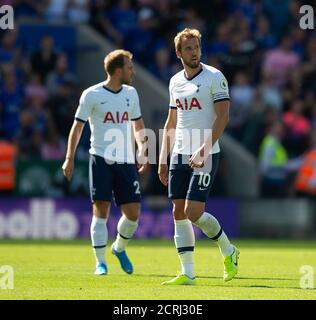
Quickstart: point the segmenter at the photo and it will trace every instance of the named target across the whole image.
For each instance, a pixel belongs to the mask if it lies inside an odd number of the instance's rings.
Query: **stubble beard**
[[[123,84],[127,85],[131,85],[132,83],[132,77],[128,78],[122,78],[121,81],[122,86]]]
[[[185,65],[190,68],[193,69],[195,69],[199,67],[200,63],[200,59],[195,62],[191,62],[183,61],[184,65]]]

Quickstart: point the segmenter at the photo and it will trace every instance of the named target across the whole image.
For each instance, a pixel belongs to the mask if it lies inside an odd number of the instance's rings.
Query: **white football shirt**
[[[90,139],[91,145],[89,153],[103,157],[108,160],[123,163],[135,163],[132,142],[132,133],[131,120],[137,120],[142,117],[139,102],[139,98],[136,90],[133,86],[123,85],[117,93],[105,87],[103,82],[90,87],[83,91],[79,103],[75,116],[75,120],[83,122],[89,121],[91,131],[91,135]]]
[[[170,102],[169,107],[177,109],[177,114],[176,137],[173,151],[182,154],[192,154],[197,148],[201,146],[211,131],[214,122],[216,118],[216,114],[214,108],[214,103],[226,100],[230,100],[227,80],[219,70],[211,66],[201,63],[202,67],[201,71],[192,78],[188,79],[185,74],[184,70],[180,71],[171,78],[169,86]],[[220,150],[218,140],[213,145],[210,153],[218,153]]]

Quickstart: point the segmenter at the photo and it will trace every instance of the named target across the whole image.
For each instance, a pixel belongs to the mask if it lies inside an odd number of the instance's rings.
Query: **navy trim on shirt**
[[[223,98],[221,99],[216,100],[212,103],[215,103],[223,101],[230,101],[230,98]]]
[[[201,70],[195,74],[192,78],[188,78],[185,73],[185,70],[184,73],[184,77],[189,81],[193,80],[193,79],[199,75],[203,70],[203,67],[201,67]]]
[[[142,117],[142,115],[137,118],[131,119],[131,121],[135,121],[141,119]]]
[[[80,122],[85,123],[87,122],[79,118],[75,117],[75,121],[76,120]]]
[[[118,91],[114,91],[110,89],[103,85],[103,88],[108,91],[114,94],[117,94],[122,91],[123,87],[123,85]]]
[[[177,109],[177,107],[173,106],[169,106],[170,109]]]

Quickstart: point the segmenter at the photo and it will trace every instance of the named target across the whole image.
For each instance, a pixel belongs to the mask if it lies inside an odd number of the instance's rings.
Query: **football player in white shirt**
[[[145,127],[142,119],[137,91],[130,85],[134,72],[131,53],[124,50],[114,50],[105,57],[104,66],[107,73],[107,80],[88,88],[82,93],[74,122],[69,135],[66,158],[62,167],[65,177],[70,181],[73,175],[75,154],[85,123],[89,121],[91,132],[91,141],[89,171],[89,179],[91,199],[93,204],[93,215],[91,225],[91,239],[96,261],[96,275],[107,275],[107,265],[105,259],[105,248],[108,240],[107,223],[111,200],[114,194],[116,205],[120,207],[122,214],[117,227],[117,237],[111,248],[112,253],[118,258],[123,270],[130,275],[133,271],[133,267],[126,253],[125,249],[137,228],[140,211],[140,195],[138,174],[146,171],[146,164],[140,165],[138,172],[135,164],[131,136],[131,122],[139,152],[141,153],[144,147],[140,133]],[[114,152],[110,148],[114,135],[110,134],[118,131],[123,139]]]
[[[217,242],[224,259],[224,280],[229,281],[237,274],[239,250],[231,244],[216,218],[205,210],[205,205],[217,169],[220,151],[218,142],[229,120],[229,109],[230,105],[227,81],[221,72],[217,69],[200,62],[201,54],[201,35],[198,30],[187,28],[177,34],[174,40],[177,57],[181,60],[184,69],[171,78],[169,87],[170,99],[169,113],[165,125],[162,146],[160,154],[158,174],[161,181],[168,189],[169,196],[172,200],[175,229],[175,234],[174,238],[182,269],[181,274],[171,280],[163,282],[164,285],[191,285],[196,283],[194,270],[193,255],[195,239],[192,222],[198,227],[211,239]],[[169,173],[166,159],[173,146],[173,151],[171,155]],[[198,131],[198,135],[193,133]]]

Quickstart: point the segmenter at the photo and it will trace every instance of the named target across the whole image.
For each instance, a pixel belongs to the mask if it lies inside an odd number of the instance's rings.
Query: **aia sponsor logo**
[[[123,123],[128,121],[129,120],[128,116],[128,112],[125,111],[123,114],[117,111],[118,112],[113,113],[109,111],[110,112],[107,112],[104,118],[103,123],[114,123],[112,124],[119,123]]]
[[[191,100],[187,98],[185,98],[181,103],[180,99],[176,99],[176,104],[178,109],[185,110],[193,110],[191,109],[196,108],[200,110],[202,109],[202,108],[197,98],[195,97],[194,96]]]

